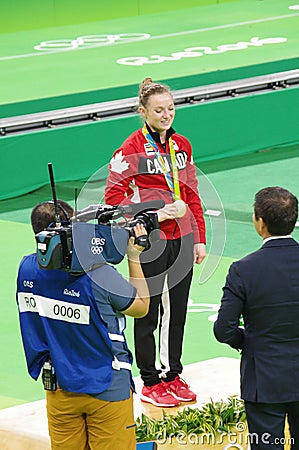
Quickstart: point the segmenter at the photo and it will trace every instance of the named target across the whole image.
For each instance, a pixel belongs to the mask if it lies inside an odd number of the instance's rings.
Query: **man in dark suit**
[[[214,325],[214,333],[217,340],[241,351],[241,396],[244,400],[251,443],[251,449],[282,450],[283,446],[285,420],[288,415],[292,446],[292,450],[299,449],[299,245],[291,236],[298,218],[298,199],[287,190],[280,187],[268,187],[259,191],[255,196],[253,222],[256,230],[263,240],[263,244],[260,249],[233,263],[227,276],[217,320]],[[240,326],[240,317],[244,319],[244,327]]]

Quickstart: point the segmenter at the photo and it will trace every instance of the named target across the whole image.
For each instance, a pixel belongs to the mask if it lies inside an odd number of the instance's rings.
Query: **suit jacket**
[[[229,270],[223,290],[223,295],[217,319],[214,325],[214,333],[217,340],[228,344],[234,348],[241,350],[241,397],[245,400],[254,402],[277,403],[299,401],[299,245],[293,238],[281,238],[268,241],[257,251],[232,264]],[[241,314],[244,320],[244,329],[240,324]]]

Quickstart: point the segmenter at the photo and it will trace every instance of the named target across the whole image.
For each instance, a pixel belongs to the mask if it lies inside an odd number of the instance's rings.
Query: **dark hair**
[[[37,204],[33,209],[31,213],[31,223],[33,230],[35,234],[47,228],[50,224],[55,222],[55,209],[53,201],[48,201]],[[73,208],[66,202],[62,200],[57,200],[58,207],[60,220],[62,222],[69,222],[74,212]]]
[[[153,82],[152,78],[148,77],[142,81],[142,82],[139,87],[139,106],[143,106],[146,109],[149,99],[152,95],[168,93],[172,98],[172,95],[169,87],[163,84]]]
[[[255,218],[257,219],[262,218],[267,227],[270,234],[273,235],[288,235],[293,231],[298,217],[298,200],[292,193],[285,189],[280,187],[266,187],[255,194],[254,210]]]

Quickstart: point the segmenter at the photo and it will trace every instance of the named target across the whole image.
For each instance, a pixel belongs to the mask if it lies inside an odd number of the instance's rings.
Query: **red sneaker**
[[[159,407],[170,407],[179,406],[180,402],[170,393],[166,389],[165,385],[161,382],[152,386],[143,386],[140,398],[142,401],[147,402]]]
[[[187,402],[190,401],[195,401],[197,397],[195,393],[191,391],[188,384],[182,379],[178,376],[173,380],[174,381],[168,382],[162,381],[162,382],[166,389],[168,393],[169,393],[174,397],[179,400]]]

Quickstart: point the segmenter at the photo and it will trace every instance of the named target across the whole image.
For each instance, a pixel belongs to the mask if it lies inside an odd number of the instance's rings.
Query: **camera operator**
[[[104,262],[88,272],[76,275],[64,270],[44,270],[39,267],[36,254],[25,256],[20,264],[17,283],[17,297],[22,338],[29,375],[37,380],[43,368],[43,378],[46,394],[48,423],[52,449],[77,450],[135,450],[136,444],[132,394],[134,387],[131,372],[132,357],[124,336],[125,322],[125,315],[140,318],[147,314],[149,306],[149,297],[148,290],[139,259],[143,247],[136,245],[132,236],[127,248],[130,283],[122,277],[114,267]],[[54,203],[50,201],[38,204],[32,211],[31,222],[35,235],[47,228],[56,220]],[[59,200],[57,204],[61,223],[69,223],[74,210],[66,202]],[[137,224],[133,229],[136,237],[147,234],[142,224]]]

